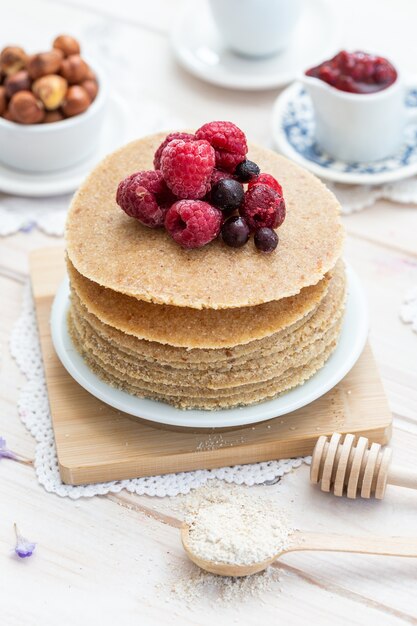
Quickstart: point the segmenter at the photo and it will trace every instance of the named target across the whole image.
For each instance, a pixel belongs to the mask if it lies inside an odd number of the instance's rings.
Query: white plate
[[[280,87],[292,81],[303,71],[335,53],[338,45],[338,25],[332,8],[326,0],[308,0],[294,34],[292,42],[286,50],[275,56],[263,59],[250,59],[237,55],[225,48],[218,34],[206,0],[193,1],[188,4],[173,28],[171,39],[174,52],[181,65],[190,72],[205,81],[231,89],[258,90]]]
[[[27,173],[10,168],[0,163],[0,188],[2,192],[20,196],[43,197],[65,194],[74,191],[80,185],[91,170],[102,158],[123,144],[126,139],[126,121],[128,113],[125,105],[121,99],[113,95],[108,99],[106,115],[97,151],[88,159],[70,168],[49,173]]]
[[[134,416],[163,424],[194,428],[235,427],[259,422],[286,414],[310,403],[324,394],[336,385],[351,369],[362,352],[368,333],[368,317],[366,301],[358,279],[348,267],[348,297],[344,322],[338,346],[323,368],[304,384],[273,400],[247,407],[214,411],[194,410],[184,411],[161,402],[141,399],[112,387],[101,380],[91,371],[73,345],[67,329],[67,315],[69,304],[69,288],[67,279],[63,282],[58,290],[53,304],[51,316],[51,328],[53,344],[60,360],[69,373],[79,384],[96,397],[113,407]]]
[[[404,179],[417,173],[417,123],[411,123],[407,126],[403,145],[397,153],[386,159],[367,163],[363,162],[350,163],[334,159],[322,151],[315,139],[314,113],[311,99],[301,84],[297,82],[286,89],[276,100],[273,111],[272,127],[273,141],[279,152],[298,163],[318,176],[332,181],[347,184],[377,185]],[[406,105],[411,108],[417,107],[417,88],[409,88],[406,98]]]

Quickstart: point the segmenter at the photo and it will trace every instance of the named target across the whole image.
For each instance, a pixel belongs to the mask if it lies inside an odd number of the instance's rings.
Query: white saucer
[[[286,50],[276,56],[262,59],[251,59],[237,55],[225,48],[218,34],[206,0],[193,1],[187,5],[174,26],[171,37],[174,52],[181,65],[190,72],[205,81],[227,88],[247,90],[259,90],[279,87],[289,83],[307,68],[320,62],[335,53],[338,45],[338,24],[332,8],[326,0],[310,0],[305,3],[304,11],[294,34],[292,43]]]
[[[336,385],[351,369],[360,355],[366,342],[368,331],[368,317],[366,301],[357,276],[348,267],[348,295],[345,318],[338,346],[323,368],[304,384],[273,400],[247,407],[214,411],[195,410],[183,411],[164,403],[139,398],[114,388],[99,379],[88,367],[73,345],[67,329],[67,315],[69,304],[69,288],[67,279],[62,283],[54,300],[51,316],[51,330],[54,347],[62,363],[72,377],[83,387],[93,395],[111,406],[128,414],[163,424],[194,428],[235,427],[259,422],[286,414],[310,403],[324,394]]]
[[[103,126],[98,149],[90,158],[70,168],[50,173],[27,173],[10,168],[0,163],[0,191],[19,196],[44,197],[64,194],[74,191],[82,182],[94,166],[107,154],[125,143],[126,139],[126,121],[128,114],[125,104],[121,99],[113,95],[108,101],[105,121]]]
[[[350,163],[334,159],[321,150],[315,139],[314,113],[311,99],[301,84],[296,82],[280,94],[275,103],[273,111],[272,127],[273,141],[279,152],[296,162],[320,177],[332,181],[347,184],[378,185],[404,179],[417,173],[417,123],[411,123],[407,126],[403,145],[397,153],[386,159],[367,163],[363,162]],[[406,105],[411,108],[417,107],[417,88],[409,88],[406,98]]]

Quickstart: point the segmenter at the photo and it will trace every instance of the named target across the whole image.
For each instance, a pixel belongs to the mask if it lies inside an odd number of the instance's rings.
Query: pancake
[[[251,307],[218,310],[208,309],[198,309],[148,303],[103,287],[81,275],[68,260],[67,266],[72,289],[86,308],[102,322],[125,333],[138,338],[178,347],[197,348],[212,348],[229,347],[251,342],[281,331],[304,317],[318,306],[327,292],[330,274],[314,286],[306,287],[296,296]]]
[[[253,343],[260,347],[238,357],[202,362],[171,361],[168,356],[164,358],[159,346],[159,359],[150,359],[147,352],[143,356],[142,349],[144,342],[135,340],[118,331],[116,337],[109,326],[105,325],[90,315],[73,292],[72,299],[72,307],[71,312],[74,323],[86,344],[92,343],[95,350],[113,355],[115,359],[139,366],[146,369],[153,365],[153,369],[164,374],[168,371],[179,376],[184,369],[201,373],[210,371],[226,373],[232,371],[237,372],[241,370],[248,372],[274,363],[286,353],[294,352],[314,341],[319,337],[342,316],[345,296],[345,278],[341,263],[336,269],[330,284],[328,292],[317,310],[305,320],[303,324],[298,323],[286,331],[274,334],[266,341]],[[155,342],[145,342],[146,347],[152,347]],[[223,355],[223,350],[212,350],[213,354],[219,352]],[[187,350],[176,349],[186,356]],[[246,344],[248,348],[252,345]]]
[[[108,369],[104,369],[95,361],[90,353],[84,351],[82,344],[78,342],[78,338],[70,323],[70,331],[75,345],[85,359],[89,367],[103,380],[112,386],[125,391],[141,398],[145,397],[151,399],[167,403],[183,410],[192,409],[215,410],[249,405],[272,399],[284,392],[303,383],[316,373],[324,364],[337,345],[337,340],[331,343],[314,359],[306,365],[288,371],[278,380],[270,381],[259,388],[238,392],[228,397],[221,397],[216,390],[210,398],[201,394],[194,397],[189,395],[188,389],[186,395],[181,395],[181,390],[173,388],[177,395],[170,395],[158,390],[152,391],[144,385],[125,376],[120,378],[117,374]]]
[[[271,151],[251,145],[248,157],[256,162],[262,170],[275,176],[283,186],[287,209],[287,218],[279,230],[280,243],[273,255],[259,253],[251,242],[242,248],[236,249],[226,246],[220,238],[201,248],[192,250],[184,250],[162,229],[150,229],[143,226],[136,220],[127,216],[117,205],[115,199],[117,186],[121,179],[135,171],[152,168],[153,153],[166,135],[158,134],[131,143],[105,158],[93,171],[75,195],[70,207],[66,229],[66,241],[68,257],[78,272],[87,279],[121,294],[134,297],[142,301],[178,307],[220,309],[251,307],[293,296],[305,288],[319,283],[334,266],[341,253],[343,241],[343,230],[339,216],[339,204],[335,197],[318,179],[295,164]]]

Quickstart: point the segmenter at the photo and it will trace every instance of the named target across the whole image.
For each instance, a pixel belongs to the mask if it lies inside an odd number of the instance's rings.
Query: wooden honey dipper
[[[347,497],[354,499],[359,495],[363,498],[369,498],[373,496],[377,499],[384,499],[386,485],[388,484],[417,489],[417,471],[390,465],[392,453],[391,449],[387,447],[383,448],[377,443],[372,443],[369,448],[369,442],[367,438],[360,436],[355,444],[356,435],[346,434],[342,442],[342,435],[334,432],[330,439],[326,436],[319,437],[313,452],[310,471],[310,481],[315,484],[320,484],[322,491],[327,492],[333,491],[336,496],[343,496],[346,492]]]

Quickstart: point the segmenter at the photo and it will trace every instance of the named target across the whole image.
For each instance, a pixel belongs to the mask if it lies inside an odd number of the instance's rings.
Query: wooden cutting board
[[[94,397],[75,382],[60,363],[52,344],[49,320],[51,306],[57,287],[65,275],[64,252],[62,247],[37,250],[31,254],[31,277],[60,471],[63,482],[73,485],[200,469],[206,469],[310,454],[318,436],[336,431],[362,434],[376,442],[385,443],[390,439],[392,418],[372,353],[369,344],[353,369],[335,388],[311,404],[288,415],[250,426],[233,430],[213,429],[208,431],[164,428],[117,411]]]

